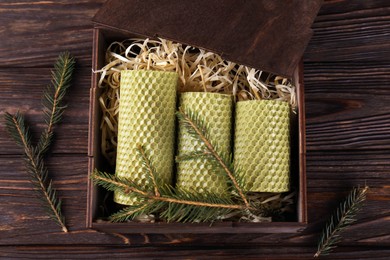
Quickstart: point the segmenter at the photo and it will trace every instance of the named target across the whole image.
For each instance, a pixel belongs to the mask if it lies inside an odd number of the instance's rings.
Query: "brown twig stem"
[[[237,205],[221,204],[202,202],[187,200],[182,200],[166,197],[156,196],[144,191],[138,189],[127,185],[117,181],[94,174],[93,178],[96,180],[100,180],[109,183],[113,184],[119,187],[122,187],[125,193],[134,192],[139,194],[145,197],[146,198],[153,200],[162,201],[170,203],[174,203],[181,204],[199,206],[217,208],[241,209],[249,209],[253,210],[253,208],[241,205]]]
[[[140,154],[141,154],[143,161],[144,159],[145,165],[149,174],[151,178],[153,183],[155,196],[160,197],[161,195],[158,189],[157,183],[155,177],[154,171],[151,163],[149,159],[146,155],[145,151],[142,145],[138,145],[137,147]]]

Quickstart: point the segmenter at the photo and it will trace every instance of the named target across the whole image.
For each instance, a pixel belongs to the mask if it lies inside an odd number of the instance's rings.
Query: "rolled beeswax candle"
[[[288,103],[274,100],[254,100],[252,101],[243,101],[236,104],[235,132],[234,149],[234,164],[236,169],[238,169],[245,183],[245,190],[253,192],[284,192],[289,190],[290,149],[289,132],[289,115],[290,111]]]
[[[214,93],[194,92],[180,94],[180,106],[185,109],[189,109],[199,117],[208,127],[208,131],[210,140],[213,144],[218,146],[218,149],[226,154],[231,154],[231,148],[232,114],[233,103],[231,95],[227,95]],[[211,163],[204,158],[195,158],[197,159],[179,162],[177,166],[177,178],[176,189],[186,191],[192,193],[203,193],[205,192],[222,196],[228,191],[227,178],[223,174],[213,171]],[[181,124],[179,125],[178,150],[178,156],[196,151],[204,151],[204,146],[201,141],[197,140],[188,134]]]
[[[177,73],[171,72],[140,70],[121,71],[119,116],[118,129],[118,140],[116,166],[116,176],[128,178],[140,185],[152,189],[152,185],[137,149],[138,144],[144,146],[159,177],[165,183],[171,183],[173,173],[175,117],[176,105],[176,90],[178,78]],[[114,195],[114,201],[120,204],[132,205],[138,202],[131,194],[124,194],[117,191]]]

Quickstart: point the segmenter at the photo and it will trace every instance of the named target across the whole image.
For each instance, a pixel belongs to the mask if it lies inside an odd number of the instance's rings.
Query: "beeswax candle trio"
[[[179,156],[190,152],[201,151],[203,145],[187,133],[185,129],[179,125],[177,150],[175,146],[175,111],[177,110],[176,97],[178,74],[173,72],[142,70],[127,70],[121,72],[116,175],[130,179],[138,185],[152,188],[151,180],[145,173],[144,165],[137,150],[137,145],[142,145],[148,153],[160,180],[167,184],[172,184],[172,180],[176,179],[175,188],[188,192],[212,194],[223,196],[229,192],[228,182],[225,176],[213,171],[212,165],[204,158],[198,158],[178,163],[176,171],[176,178],[174,178],[174,159],[176,150]],[[222,153],[231,154],[233,149],[234,159],[234,164],[245,184],[245,191],[258,192],[284,192],[289,190],[290,149],[289,132],[289,103],[273,100],[254,100],[237,102],[234,107],[232,95],[201,92],[188,92],[180,94],[178,105],[195,113],[208,127],[210,142],[217,146]],[[131,205],[137,203],[136,199],[130,195],[117,192],[114,195],[114,201],[120,204]],[[232,138],[234,144],[232,149]]]

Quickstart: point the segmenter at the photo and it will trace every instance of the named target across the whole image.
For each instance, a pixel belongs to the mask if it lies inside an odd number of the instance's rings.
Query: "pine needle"
[[[61,200],[57,198],[56,190],[52,186],[52,181],[48,176],[48,170],[44,163],[44,156],[52,143],[54,134],[53,129],[55,125],[61,121],[62,115],[66,106],[62,105],[63,99],[70,84],[74,68],[75,62],[74,58],[68,53],[60,54],[52,72],[52,78],[51,85],[45,90],[43,99],[46,128],[41,135],[36,148],[31,143],[31,135],[29,129],[25,124],[24,116],[18,112],[14,115],[5,112],[6,127],[10,135],[18,145],[22,147],[24,151],[24,155],[26,162],[26,166],[31,178],[31,180],[39,194],[39,196],[48,212],[49,216],[60,226],[64,232],[69,232],[65,224],[65,219],[61,212]]]
[[[341,238],[340,233],[346,228],[356,221],[355,217],[360,210],[366,198],[366,196],[368,189],[368,185],[363,188],[354,188],[347,197],[344,202],[341,203],[338,208],[335,212],[330,218],[323,230],[321,237],[318,244],[318,248],[316,253],[313,257],[318,257],[321,255],[326,255],[330,253],[336,246],[336,244],[340,242]]]

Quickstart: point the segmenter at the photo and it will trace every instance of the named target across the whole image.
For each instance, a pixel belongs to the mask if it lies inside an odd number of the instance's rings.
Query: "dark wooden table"
[[[317,239],[327,217],[353,186],[368,184],[370,189],[366,205],[358,217],[358,222],[346,230],[340,245],[328,259],[390,259],[390,0],[337,0],[325,2],[313,26],[315,33],[304,55],[307,127],[307,165],[309,226],[300,234],[285,234],[195,235],[191,234],[163,235],[140,234],[123,236],[106,234],[85,228],[86,205],[88,114],[91,65],[92,27],[91,19],[105,0],[17,1],[1,0],[0,7],[0,113],[21,111],[26,114],[35,136],[42,130],[43,124],[40,99],[44,88],[50,81],[50,68],[60,52],[68,50],[77,58],[77,71],[74,83],[67,98],[69,106],[65,113],[62,125],[56,129],[56,142],[49,160],[49,167],[56,187],[64,202],[64,211],[71,233],[63,233],[57,225],[49,219],[36,199],[21,159],[21,149],[16,147],[5,132],[3,117],[0,124],[0,257],[5,259],[12,258],[139,258],[165,258],[190,259],[194,258],[259,259],[311,259],[316,249]]]

